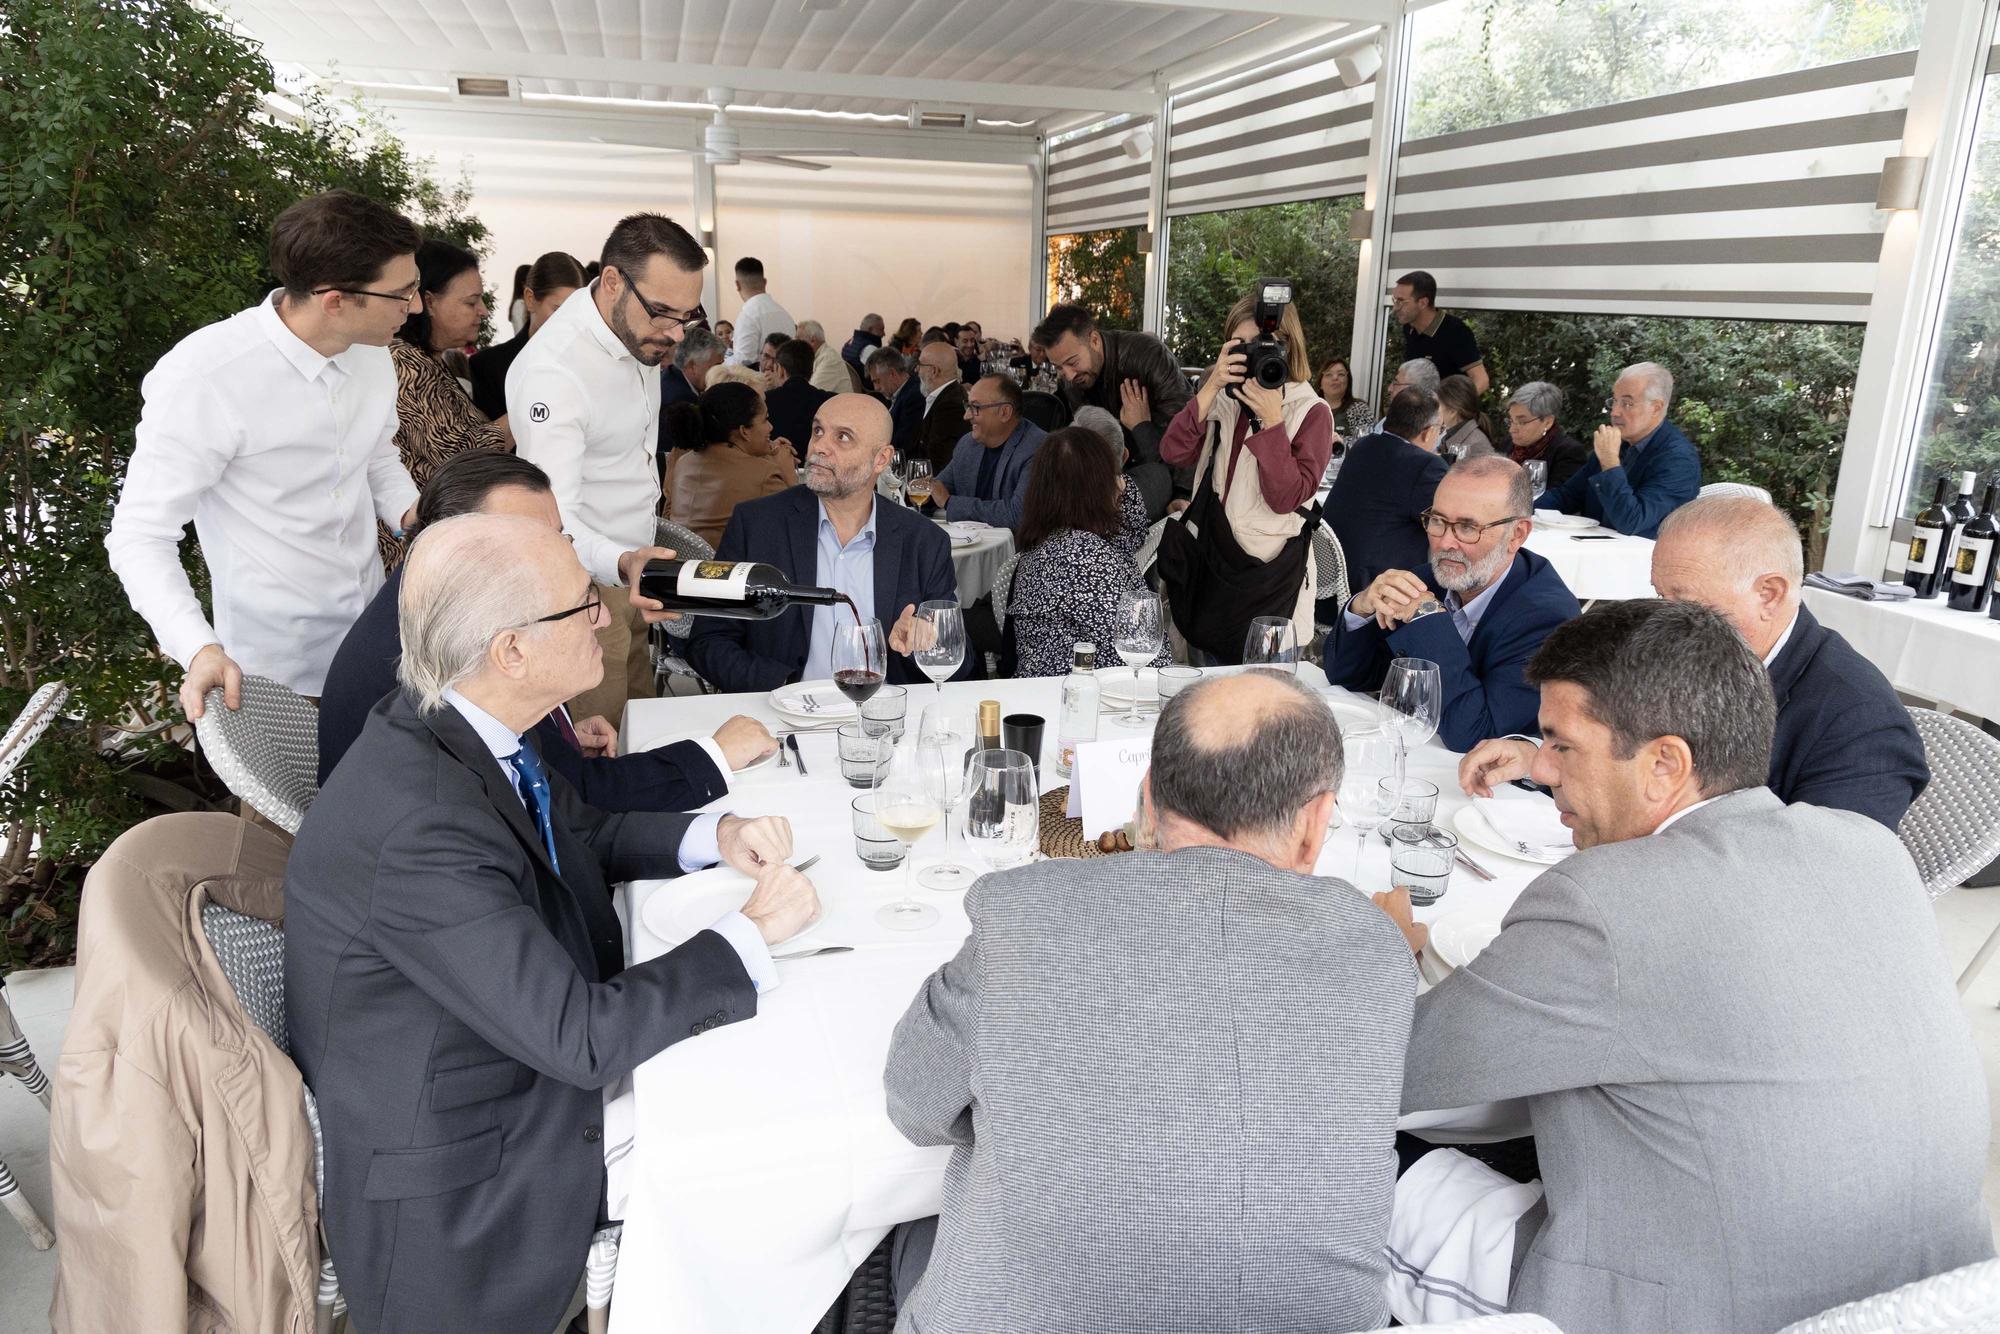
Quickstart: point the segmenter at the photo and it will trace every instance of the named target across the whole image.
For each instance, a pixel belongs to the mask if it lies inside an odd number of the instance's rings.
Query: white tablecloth
[[[857,946],[857,952],[779,964],[784,984],[761,1000],[757,1017],[677,1044],[641,1066],[634,1077],[636,1131],[612,1317],[612,1333],[699,1331],[703,1334],[805,1334],[891,1225],[937,1212],[948,1149],[912,1147],[886,1119],[882,1075],[891,1031],[925,976],[955,953],[968,929],[960,893],[916,892],[941,909],[942,921],[922,931],[896,933],[874,923],[875,909],[901,895],[903,875],[869,872],[853,854],[849,802],[857,793],[840,778],[832,734],[801,735],[809,776],[773,765],[746,776],[714,807],[744,814],[784,814],[793,821],[798,853],[823,857],[811,873],[826,913],[810,934],[820,941]],[[782,723],[759,694],[632,701],[624,725],[628,745],[651,746],[712,729],[733,712]],[[1061,784],[1051,764],[1061,678],[1022,681],[948,683],[943,693],[960,704],[997,697],[1006,712],[1029,711],[1048,718],[1043,769],[1046,786]],[[1485,884],[1459,868],[1441,905],[1418,912],[1421,920],[1465,906],[1502,912],[1540,868],[1468,848],[1502,878]],[[1412,755],[1411,772],[1440,786],[1440,823],[1465,803],[1455,784],[1456,757],[1434,742]],[[663,950],[643,921],[650,897],[676,892],[677,881],[627,885],[630,958],[649,959]],[[1350,832],[1336,831],[1318,865],[1322,874],[1353,877],[1358,842]],[[1361,854],[1360,885],[1371,891],[1388,887],[1388,850],[1372,837]],[[937,691],[911,687],[910,726]],[[920,844],[919,866],[941,854],[941,831]],[[1318,687],[1325,679],[1309,664],[1302,674]],[[1099,736],[1116,728],[1107,712]]]
[[[2000,624],[1983,613],[1976,615],[1948,610],[1942,597],[1921,601],[1864,601],[1809,587],[1804,593],[1805,603],[1822,623],[1844,636],[1856,650],[1880,669],[1896,689],[1986,719],[2000,719]]]
[[[1649,579],[1654,540],[1624,535],[1602,527],[1581,530],[1555,529],[1537,525],[1524,547],[1550,561],[1576,597],[1586,603],[1602,599],[1619,600],[1657,596]],[[1601,535],[1589,540],[1573,540],[1591,534]]]
[[[959,601],[962,607],[969,608],[990,592],[1001,567],[1016,552],[1012,532],[1002,526],[971,530],[975,539],[971,545],[953,544],[951,552],[958,585]]]

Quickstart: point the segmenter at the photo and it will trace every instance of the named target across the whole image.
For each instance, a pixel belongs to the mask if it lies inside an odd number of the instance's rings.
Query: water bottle
[[[1079,743],[1096,740],[1100,694],[1095,675],[1095,646],[1087,641],[1074,644],[1073,668],[1063,682],[1058,737],[1057,772],[1068,778],[1073,774],[1076,747]]]

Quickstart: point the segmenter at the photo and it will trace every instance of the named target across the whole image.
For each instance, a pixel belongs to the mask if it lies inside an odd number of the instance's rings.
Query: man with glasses
[[[110,563],[165,654],[186,669],[179,697],[187,718],[200,718],[208,690],[221,686],[227,708],[239,708],[243,673],[266,676],[303,695],[317,698],[340,640],[383,583],[375,521],[399,533],[409,523],[418,491],[395,450],[397,381],[387,347],[413,309],[421,309],[415,253],[422,236],[408,219],[357,193],[334,191],[298,202],[280,215],[272,229],[268,265],[281,286],[256,306],[188,335],[147,374],[133,453],[106,541]],[[179,543],[191,520],[212,578],[213,624],[204,612],[180,560]]]
[[[1065,303],[1055,306],[1032,333],[1031,340],[1045,347],[1063,382],[1063,392],[1072,410],[1089,403],[1117,415],[1128,435],[1129,459],[1125,472],[1140,487],[1150,523],[1162,517],[1177,493],[1185,500],[1191,476],[1178,478],[1161,459],[1160,450],[1166,428],[1193,396],[1193,388],[1162,340],[1147,332],[1100,329],[1092,313],[1080,305]]]
[[[602,681],[571,703],[574,714],[620,720],[626,700],[656,693],[646,625],[665,616],[657,602],[638,596],[638,573],[647,560],[670,554],[653,545],[659,485],[655,462],[661,395],[659,364],[680,344],[690,323],[699,318],[705,254],[696,240],[673,221],[657,214],[635,213],[619,221],[603,246],[600,277],[564,302],[515,361],[507,377],[507,398],[518,453],[548,473],[564,524],[611,615],[599,635],[606,663]]]
[[[1620,373],[1606,407],[1610,421],[1598,427],[1592,440],[1593,456],[1561,486],[1553,486],[1537,500],[1537,507],[1585,515],[1621,533],[1653,539],[1666,515],[1699,494],[1702,462],[1694,446],[1676,425],[1666,420],[1673,389],[1672,374],[1654,362],[1632,364]]]
[[[1439,738],[1450,750],[1467,751],[1487,737],[1534,732],[1539,693],[1525,678],[1528,661],[1553,629],[1581,613],[1576,599],[1547,560],[1522,548],[1532,530],[1532,493],[1525,469],[1509,460],[1490,455],[1460,462],[1449,470],[1421,520],[1430,547],[1429,572],[1395,569],[1385,571],[1350,599],[1326,640],[1324,661],[1330,681],[1361,692],[1378,690],[1393,658],[1420,658],[1439,664],[1442,690]]]
[[[965,416],[970,430],[960,439],[949,465],[932,479],[931,500],[936,510],[950,519],[976,521],[1013,529],[1019,524],[1030,467],[1047,433],[1020,415],[1021,389],[1010,377],[992,376],[978,380],[968,392]]]

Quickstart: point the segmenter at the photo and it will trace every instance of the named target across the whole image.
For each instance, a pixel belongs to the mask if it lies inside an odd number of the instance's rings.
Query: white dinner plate
[[[1369,701],[1334,692],[1321,692],[1343,735],[1358,730],[1365,730],[1384,726],[1384,715],[1379,706]]]
[[[1564,856],[1547,856],[1530,854],[1503,838],[1489,823],[1473,804],[1459,809],[1453,817],[1453,827],[1463,838],[1486,850],[1519,861],[1542,865],[1554,865],[1565,859]]]
[[[1584,515],[1574,515],[1552,510],[1535,510],[1533,515],[1536,526],[1554,529],[1573,529],[1578,530],[1598,528],[1599,522]]]
[[[767,699],[772,707],[787,718],[802,723],[820,723],[853,720],[858,714],[856,706],[841,693],[830,678],[785,685],[771,691]]]
[[[1486,948],[1500,934],[1503,915],[1482,909],[1461,909],[1441,915],[1429,925],[1429,951],[1434,952],[1442,962],[1454,969],[1464,966]]]
[[[1130,707],[1136,694],[1147,703],[1152,701],[1155,688],[1151,681],[1138,684],[1134,668],[1124,666],[1098,668],[1095,673],[1099,688],[1101,707]]]
[[[645,926],[670,949],[681,945],[728,913],[742,909],[754,889],[754,882],[731,867],[720,866],[674,878],[653,891],[640,911]],[[797,934],[778,945],[787,945],[800,939]]]

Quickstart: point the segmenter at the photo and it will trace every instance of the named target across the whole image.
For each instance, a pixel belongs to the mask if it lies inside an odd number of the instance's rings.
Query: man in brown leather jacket
[[[1064,395],[1072,411],[1089,403],[1115,414],[1126,429],[1129,458],[1125,469],[1145,498],[1149,522],[1159,520],[1176,494],[1185,497],[1186,478],[1178,478],[1160,458],[1160,442],[1168,424],[1192,396],[1192,390],[1163,340],[1145,332],[1099,329],[1092,313],[1080,305],[1066,303],[1055,306],[1032,334],[1033,341],[1044,346],[1062,378]]]

